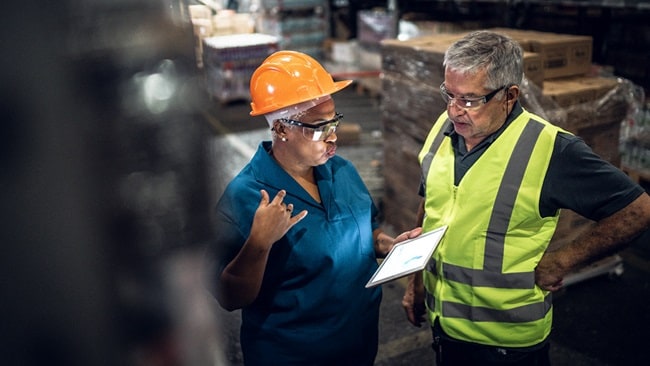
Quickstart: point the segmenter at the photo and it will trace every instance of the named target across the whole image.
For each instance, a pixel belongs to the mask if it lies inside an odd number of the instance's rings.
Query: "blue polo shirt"
[[[280,189],[286,189],[285,203],[294,203],[294,214],[307,209],[308,215],[293,227],[271,249],[260,293],[255,302],[242,310],[241,344],[246,365],[324,365],[339,364],[372,365],[377,349],[379,307],[381,299],[380,287],[369,289],[364,287],[378,266],[374,251],[372,232],[378,227],[377,216],[378,212],[366,187],[354,166],[348,161],[335,155],[322,165],[315,167],[315,176],[322,202],[318,203],[291,177],[281,168],[269,154],[271,143],[267,141],[260,144],[254,157],[228,185],[217,206],[218,267],[221,271],[236,255],[248,237],[254,215],[260,201],[260,189],[265,189],[272,200]]]

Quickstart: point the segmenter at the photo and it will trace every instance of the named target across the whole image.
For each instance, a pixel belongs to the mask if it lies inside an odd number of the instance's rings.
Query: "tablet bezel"
[[[369,288],[406,276],[410,274],[424,269],[430,258],[442,239],[448,226],[442,226],[413,238],[397,243],[383,260],[373,275],[364,287]],[[421,247],[416,250],[422,255],[415,261],[406,265],[405,262],[411,262],[413,259],[412,254],[416,248],[415,246]],[[404,252],[407,247],[408,251]],[[393,271],[388,273],[385,271]]]

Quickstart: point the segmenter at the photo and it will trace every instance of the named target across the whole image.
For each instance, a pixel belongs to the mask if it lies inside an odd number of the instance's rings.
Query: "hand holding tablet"
[[[373,287],[378,285],[410,274],[418,271],[424,269],[431,256],[440,242],[446,230],[447,226],[443,226],[423,234],[415,238],[406,240],[396,244],[391,250],[366,285],[366,288]]]

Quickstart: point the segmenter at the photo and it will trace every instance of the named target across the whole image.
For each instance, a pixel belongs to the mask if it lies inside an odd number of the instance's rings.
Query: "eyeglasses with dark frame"
[[[339,122],[344,116],[340,113],[336,113],[333,119],[312,123],[308,123],[294,120],[287,118],[280,118],[279,121],[285,123],[302,127],[302,133],[305,138],[314,141],[324,141],[335,132],[339,124]]]
[[[444,82],[440,85],[440,93],[443,99],[447,105],[453,101],[456,106],[462,109],[467,110],[474,110],[489,102],[497,93],[509,86],[507,85],[500,87],[485,95],[477,97],[455,97],[449,94],[445,87]]]

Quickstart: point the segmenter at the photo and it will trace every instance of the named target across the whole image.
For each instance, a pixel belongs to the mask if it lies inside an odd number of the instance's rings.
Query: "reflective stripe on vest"
[[[464,318],[475,322],[484,321],[494,321],[512,323],[527,322],[539,319],[530,319],[532,314],[546,314],[552,305],[552,293],[546,295],[543,303],[537,303],[514,308],[506,311],[487,308],[473,307],[457,303],[443,301],[443,316],[448,317]],[[433,309],[435,305],[435,297],[427,291],[425,300],[428,308]]]
[[[423,159],[421,164],[423,172],[423,176],[425,180],[428,175],[429,170],[433,157],[440,146],[445,136],[443,131],[446,131],[448,127],[451,123],[448,117],[443,124],[439,132],[432,143],[430,148],[428,152]]]

